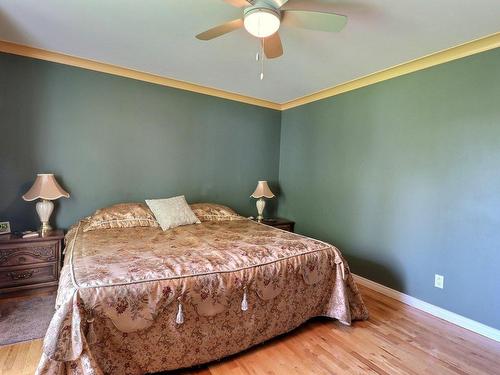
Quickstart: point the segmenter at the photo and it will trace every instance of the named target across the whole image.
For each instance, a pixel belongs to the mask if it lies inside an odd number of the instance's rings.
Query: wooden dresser
[[[61,253],[64,234],[62,230],[57,230],[48,233],[45,237],[24,238],[11,234],[0,236],[0,298],[6,296],[32,294],[41,291],[53,289],[57,289],[61,265]]]

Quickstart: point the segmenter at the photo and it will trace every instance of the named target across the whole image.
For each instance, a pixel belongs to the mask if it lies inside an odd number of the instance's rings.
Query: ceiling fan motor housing
[[[259,11],[263,12],[267,12],[273,14],[281,20],[281,14],[280,10],[276,7],[272,1],[258,0],[257,0],[250,6],[245,8],[244,11],[244,17],[246,17],[251,14]]]
[[[260,38],[265,38],[277,32],[280,26],[281,20],[281,12],[273,5],[266,1],[261,0],[257,1],[251,6],[244,9],[244,26],[247,31],[254,36]]]

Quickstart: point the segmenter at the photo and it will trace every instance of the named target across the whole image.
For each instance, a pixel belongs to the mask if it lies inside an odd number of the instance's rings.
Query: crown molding
[[[482,52],[500,47],[500,32],[484,37],[450,48],[434,53],[385,69],[345,83],[281,104],[280,108],[282,111],[340,94],[393,78],[425,69],[430,67],[448,62]]]
[[[278,103],[213,88],[157,75],[100,62],[28,46],[0,40],[0,52],[8,53],[57,63],[109,74],[133,79],[155,84],[179,89],[276,110],[282,111],[340,94],[434,66],[489,50],[500,47],[500,32],[412,60],[317,92],[285,103]]]
[[[55,52],[5,41],[0,40],[0,52],[23,56],[95,71],[109,74],[133,79],[155,84],[179,89],[235,101],[276,110],[281,110],[280,104],[235,93],[183,81],[118,66],[87,59]]]

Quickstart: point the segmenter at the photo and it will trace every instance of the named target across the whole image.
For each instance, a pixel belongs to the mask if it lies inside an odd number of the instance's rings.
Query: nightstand
[[[292,232],[294,232],[294,228],[295,222],[287,219],[279,218],[276,218],[272,219],[265,219],[261,221],[261,223],[267,225],[284,230]]]
[[[58,230],[47,233],[44,237],[24,238],[11,234],[0,235],[0,297],[16,295],[21,295],[34,294],[41,291],[54,290],[57,288],[61,265],[61,253],[64,234],[62,230]]]

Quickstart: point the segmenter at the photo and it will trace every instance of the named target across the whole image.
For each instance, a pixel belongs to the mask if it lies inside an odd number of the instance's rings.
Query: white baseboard
[[[439,307],[418,299],[365,278],[355,274],[353,274],[355,281],[359,284],[399,301],[444,320],[476,333],[494,340],[500,342],[500,330],[488,326],[468,318],[462,316]]]

